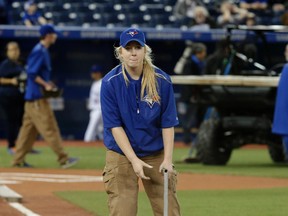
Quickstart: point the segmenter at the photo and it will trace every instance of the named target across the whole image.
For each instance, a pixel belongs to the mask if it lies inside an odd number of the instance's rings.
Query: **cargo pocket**
[[[115,182],[115,168],[109,168],[105,167],[103,173],[102,172],[103,179],[105,190],[107,194],[117,194],[117,188]]]
[[[174,193],[176,193],[177,179],[177,173],[175,169],[173,172],[169,173],[169,181],[168,185],[170,186],[168,186],[170,191]]]

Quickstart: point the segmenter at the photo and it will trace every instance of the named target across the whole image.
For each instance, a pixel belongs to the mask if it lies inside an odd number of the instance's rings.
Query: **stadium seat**
[[[52,15],[52,19],[55,25],[64,26],[76,26],[77,24],[77,13],[63,12],[54,12]]]
[[[74,12],[81,13],[87,13],[91,11],[88,6],[89,5],[83,4],[74,4],[72,5],[72,9]]]
[[[142,0],[141,4],[157,4],[161,3],[161,0]]]
[[[24,11],[24,3],[20,1],[15,1],[11,3],[10,10],[13,12],[18,12],[18,15],[22,12]]]
[[[137,4],[121,4],[120,6],[120,3],[118,9],[117,6],[119,5],[114,5],[114,9],[120,13],[129,14],[137,14],[141,13],[140,8],[139,10],[139,5]]]
[[[110,1],[114,3],[112,4],[133,4],[137,2],[137,0],[114,0]]]
[[[161,3],[166,6],[168,5],[173,6],[176,4],[177,0],[161,0]]]
[[[95,8],[97,12],[106,13],[114,13],[115,11],[114,12],[114,7],[113,7],[114,5],[110,3],[97,3],[96,6],[96,8]]]
[[[143,15],[139,14],[127,14],[127,17],[125,25],[128,26],[133,26],[138,25],[142,27],[144,26],[148,26],[151,18],[150,18],[147,20],[144,19]]]
[[[125,21],[125,17],[126,18],[124,14],[110,13],[104,13],[103,15],[102,13],[101,19],[103,23],[106,27],[121,26],[123,26]],[[121,16],[122,14],[122,18]]]
[[[56,12],[60,12],[65,11],[65,10],[62,4],[51,3],[49,2],[45,2],[44,4],[43,11],[46,12],[53,12],[51,13]]]
[[[57,0],[58,2],[63,4],[68,3],[78,3],[80,4],[84,1],[78,0]]]
[[[100,18],[102,17],[101,14],[92,12],[87,12],[89,13],[78,13],[77,22],[78,25],[81,26],[85,27],[86,26],[103,26],[103,20]]]
[[[20,16],[24,14],[22,13],[24,12],[20,13],[17,11],[10,10],[8,13],[8,20],[9,24],[18,25],[23,25],[22,16]]]
[[[175,23],[172,15],[168,14],[158,14],[153,16],[152,17],[152,21],[154,24],[156,28],[169,27],[174,27],[175,25]]]
[[[87,0],[84,2],[90,3],[88,4],[97,3],[98,5],[98,3],[102,4],[100,3],[111,3],[111,0]]]
[[[156,15],[164,14],[165,13],[163,5],[160,5],[156,7],[149,7],[146,9],[146,13],[150,14],[151,16]]]

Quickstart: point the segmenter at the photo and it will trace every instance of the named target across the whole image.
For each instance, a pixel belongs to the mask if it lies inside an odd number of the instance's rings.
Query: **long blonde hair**
[[[155,71],[155,66],[153,65],[152,58],[152,50],[149,46],[145,44],[145,54],[143,62],[143,75],[141,85],[141,100],[144,96],[145,90],[149,98],[150,98],[154,101],[160,103],[160,97],[158,91],[157,75]],[[122,63],[122,72],[127,86],[129,84],[129,80],[126,74],[123,62],[123,60],[120,55],[121,50],[123,47],[119,46],[121,47],[115,47],[115,55],[118,60]]]

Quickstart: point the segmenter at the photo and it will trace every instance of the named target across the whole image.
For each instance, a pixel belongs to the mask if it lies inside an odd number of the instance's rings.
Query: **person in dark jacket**
[[[15,143],[22,120],[24,109],[24,99],[23,92],[20,91],[18,84],[18,79],[19,75],[25,71],[22,65],[19,61],[20,51],[18,43],[14,42],[9,42],[6,47],[6,52],[7,58],[1,63],[0,68],[0,105],[5,115],[7,124],[5,128],[7,129],[8,153],[13,154],[14,152]]]
[[[183,139],[184,143],[188,145],[192,140],[191,134],[190,132],[192,127],[198,127],[199,122],[198,121],[198,114],[197,97],[197,93],[198,89],[196,86],[188,85],[182,85],[181,88],[181,94],[180,101],[178,104],[178,110],[182,121],[183,131]],[[203,75],[204,67],[204,61],[206,57],[206,46],[201,43],[192,44],[192,52],[189,58],[190,58],[185,64],[183,68],[182,75]]]

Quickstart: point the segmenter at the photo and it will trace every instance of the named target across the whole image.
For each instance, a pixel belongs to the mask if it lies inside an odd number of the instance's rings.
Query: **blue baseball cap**
[[[31,5],[36,5],[36,2],[34,0],[30,0],[26,2],[25,1],[24,8],[26,10],[28,10]]]
[[[128,28],[121,33],[120,38],[120,46],[125,47],[129,42],[134,41],[138,42],[142,47],[145,46],[146,41],[145,40],[145,36],[143,32],[139,29],[135,28]]]
[[[39,30],[41,36],[44,36],[48,34],[54,34],[52,33],[58,34],[58,33],[55,29],[53,25],[49,24],[44,24],[46,25],[42,25],[40,28],[40,32]]]

